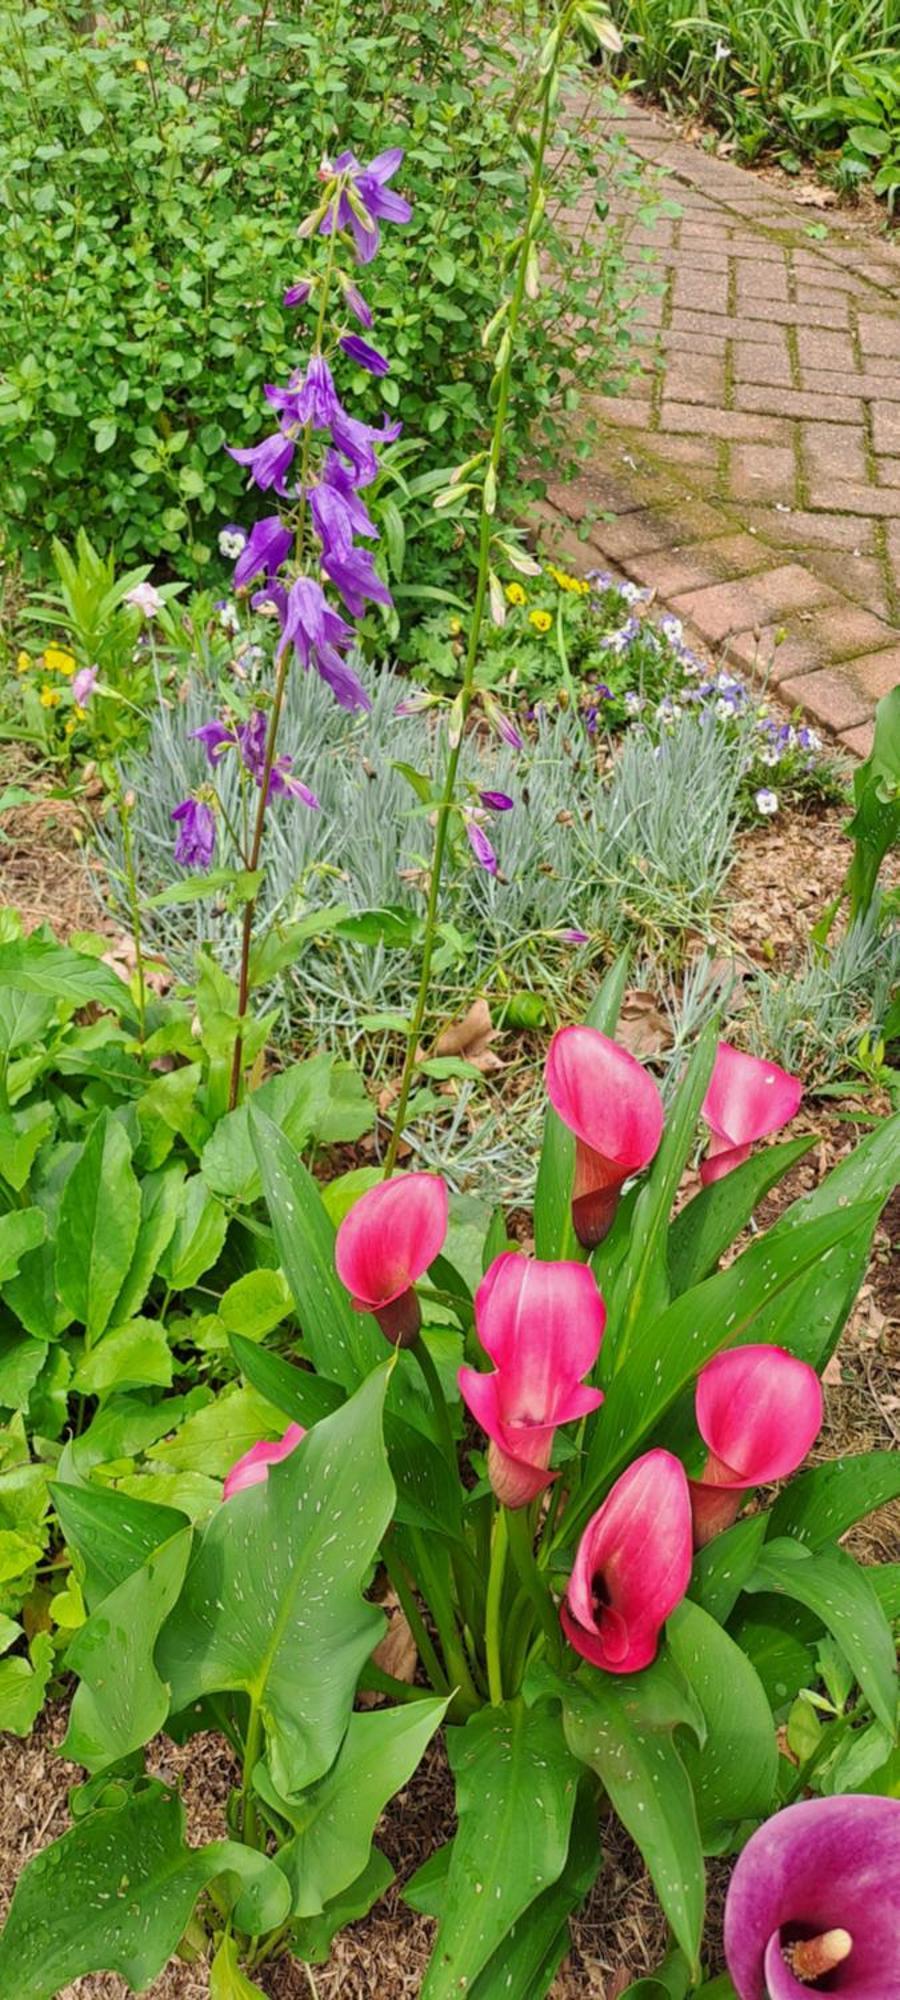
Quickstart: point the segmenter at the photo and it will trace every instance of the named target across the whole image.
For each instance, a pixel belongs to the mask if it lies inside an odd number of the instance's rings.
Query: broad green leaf
[[[193,903],[210,899],[227,891],[229,902],[241,903],[253,900],[257,895],[263,879],[262,871],[236,870],[228,868],[217,868],[203,875],[180,879],[144,901],[144,909],[155,910],[177,904]]]
[[[27,939],[0,944],[0,985],[25,994],[40,995],[51,1001],[80,1008],[92,1002],[128,1019],[136,1026],[136,1014],[128,987],[112,970],[98,959],[59,945],[52,939],[33,936]]]
[[[689,1965],[681,1952],[677,1950],[670,1954],[654,1976],[637,1980],[625,1990],[620,2000],[684,2000],[691,1985],[691,1974]]]
[[[29,1408],[31,1394],[40,1375],[49,1351],[47,1342],[32,1339],[27,1333],[9,1330],[0,1333],[0,1408],[15,1411]]]
[[[695,1554],[691,1582],[689,1588],[691,1598],[721,1624],[729,1618],[748,1578],[756,1566],[765,1538],[769,1517],[761,1512],[738,1521]]]
[[[209,1968],[209,2000],[267,2000],[262,1991],[242,1970],[239,1963],[237,1943],[231,1935],[225,1935]]]
[[[114,1324],[122,1325],[140,1314],[162,1255],[171,1240],[182,1205],[185,1165],[180,1161],[141,1177],[141,1208],[138,1232],[131,1264],[110,1316]]]
[[[295,922],[283,927],[274,927],[254,944],[250,959],[249,982],[251,991],[260,985],[266,984],[280,972],[293,965],[307,943],[336,929],[352,912],[348,904],[338,904],[330,908],[312,912]]]
[[[291,1295],[281,1272],[262,1268],[247,1273],[229,1286],[219,1302],[218,1313],[226,1329],[252,1341],[260,1341],[292,1311]]]
[[[705,1875],[695,1802],[687,1771],[673,1740],[673,1722],[683,1719],[674,1713],[668,1726],[655,1720],[653,1685],[645,1686],[646,1675],[619,1677],[594,1671],[569,1684],[563,1699],[566,1738],[574,1755],[597,1772],[614,1808],[643,1855],[674,1936],[697,1972],[705,1904]],[[646,1672],[655,1678],[655,1667]]]
[[[669,1230],[668,1265],[673,1298],[699,1283],[715,1269],[720,1257],[740,1235],[761,1200],[811,1148],[812,1137],[805,1137],[765,1148],[721,1179],[701,1189],[674,1219]]]
[[[373,1847],[368,1865],[359,1878],[329,1904],[320,1916],[298,1921],[292,1926],[292,1950],[304,1963],[323,1964],[330,1958],[334,1938],[345,1926],[365,1916],[394,1880],[394,1870],[387,1858],[377,1847]]]
[[[126,1325],[110,1329],[93,1349],[88,1350],[79,1364],[72,1379],[72,1387],[77,1393],[96,1396],[102,1400],[115,1390],[122,1391],[152,1386],[167,1388],[172,1384],[173,1362],[164,1327],[160,1321],[138,1317]]]
[[[8,1656],[0,1660],[0,1730],[22,1737],[29,1735],[42,1708],[53,1667],[53,1641],[49,1633],[39,1630],[32,1640],[28,1659],[21,1655]]]
[[[228,1226],[228,1215],[219,1201],[208,1189],[199,1173],[185,1181],[175,1229],[158,1261],[159,1272],[173,1291],[182,1291],[194,1285],[217,1260],[222,1250]]]
[[[184,1410],[184,1399],[173,1396],[153,1405],[134,1396],[116,1396],[96,1414],[86,1431],[66,1444],[57,1469],[60,1479],[75,1486],[83,1483],[94,1468],[139,1455],[177,1424]]]
[[[147,1781],[114,1807],[104,1807],[79,1820],[70,1831],[27,1864],[18,1881],[0,1945],[0,1990],[23,2000],[50,2000],[82,1974],[97,1971],[117,1972],[136,1992],[146,1987],[174,1953],[199,1893],[219,1877],[227,1883],[236,1928],[254,1936],[283,1922],[289,1903],[289,1887],[274,1862],[256,1851],[225,1839],[194,1850],[184,1843],[185,1813],[179,1797],[156,1781]]]
[[[247,1382],[277,1410],[287,1418],[308,1428],[338,1408],[345,1400],[342,1388],[305,1368],[298,1367],[237,1333],[230,1335],[230,1344],[236,1361]]]
[[[323,1185],[321,1189],[322,1203],[336,1231],[346,1215],[361,1195],[383,1179],[383,1166],[371,1166],[352,1169]]]
[[[251,1447],[262,1440],[280,1438],[285,1428],[277,1412],[253,1388],[231,1388],[222,1391],[218,1397],[191,1413],[172,1437],[154,1446],[151,1456],[156,1464],[169,1470],[205,1474],[213,1478],[224,1478],[235,1462]]]
[[[40,1207],[28,1207],[0,1216],[0,1283],[4,1283],[17,1275],[21,1259],[30,1251],[42,1243],[46,1233],[46,1218]]]
[[[131,1149],[123,1126],[106,1110],[97,1119],[77,1163],[67,1181],[60,1208],[56,1266],[58,1288],[71,1313],[84,1324],[89,1343],[96,1339],[108,1324],[112,1309],[131,1264],[138,1233],[140,1214],[140,1189],[131,1164]]]
[[[215,1193],[247,1202],[259,1199],[262,1187],[250,1130],[251,1112],[265,1115],[288,1138],[295,1153],[317,1135],[328,1106],[332,1064],[326,1053],[290,1067],[267,1079],[246,1103],[222,1117],[203,1150],[200,1169],[207,1184]]]
[[[571,1223],[571,1193],[574,1175],[575,1145],[574,1137],[548,1102],[546,1109],[543,1141],[536,1183],[534,1207],[535,1252],[539,1258],[550,1260],[578,1256],[578,1249]],[[609,1036],[614,1036],[627,980],[629,965],[627,953],[623,953],[609,969],[585,1017],[587,1023]]]
[[[334,1760],[348,1722],[358,1673],[383,1631],[383,1616],[360,1594],[393,1508],[393,1491],[380,1427],[387,1374],[384,1366],[371,1375],[347,1403],[314,1427],[296,1450],[269,1471],[267,1481],[237,1494],[212,1515],[190,1566],[179,1604],[162,1632],[156,1663],[171,1687],[173,1708],[180,1709],[207,1694],[243,1690],[258,1707],[265,1726],[268,1762],[277,1788],[287,1798],[321,1777]]]
[[[837,1245],[858,1227],[860,1211],[852,1207],[819,1217],[790,1231],[773,1246],[771,1233],[754,1241],[734,1263],[671,1303],[658,1319],[651,1317],[633,1332],[628,1367],[615,1374],[593,1436],[582,1495],[565,1520],[567,1538],[579,1534],[612,1481],[713,1354],[748,1337],[763,1306],[803,1273],[810,1272],[810,1291],[814,1291]]]
[[[686,1740],[680,1751],[692,1785],[700,1829],[705,1841],[713,1841],[741,1820],[762,1817],[774,1808],[778,1767],[778,1755],[773,1717],[762,1685],[751,1663],[719,1623],[698,1605],[686,1598],[667,1622],[667,1645],[697,1696],[706,1721],[707,1733],[702,1749]]]
[[[199,1154],[208,1135],[209,1126],[195,1102],[203,1074],[202,1065],[198,1062],[181,1065],[157,1077],[134,1105],[143,1135],[141,1158],[144,1164],[153,1169],[162,1165],[171,1150],[176,1135],[182,1137],[193,1152]]]
[[[355,1312],[334,1268],[335,1230],[325,1211],[315,1182],[300,1162],[286,1137],[251,1105],[251,1131],[280,1262],[292,1291],[303,1336],[304,1350],[321,1373],[350,1391],[384,1360],[385,1342],[372,1316]]]
[[[48,1102],[38,1102],[13,1113],[0,1113],[0,1175],[18,1194],[25,1187],[38,1151],[53,1129],[55,1118],[53,1106]],[[0,1281],[3,1274],[2,1257],[0,1253]]]
[[[28,1576],[43,1555],[42,1542],[32,1534],[22,1533],[14,1529],[0,1528],[0,1585],[8,1584]]]
[[[802,1687],[813,1685],[816,1675],[815,1649],[822,1627],[803,1608],[770,1594],[764,1593],[748,1599],[731,1619],[729,1629],[736,1642],[754,1666],[772,1707],[776,1712],[785,1708]]]
[[[900,1452],[876,1451],[819,1465],[797,1476],[780,1494],[770,1515],[769,1537],[788,1535],[814,1549],[838,1539],[858,1520],[900,1496]]]
[[[897,1670],[891,1632],[866,1572],[842,1549],[819,1550],[815,1555],[796,1542],[786,1539],[765,1544],[758,1566],[746,1585],[747,1591],[771,1592],[793,1598],[820,1619],[841,1647],[876,1715],[894,1739],[897,1703]]]
[[[477,1977],[537,1897],[561,1876],[566,1861],[579,1774],[574,1758],[567,1752],[558,1707],[543,1703],[528,1709],[520,1699],[480,1711],[462,1729],[449,1732],[448,1749],[455,1778],[458,1825],[453,1844],[438,1934],[422,1988],[422,2000],[447,2000],[472,1987]]]
[[[712,1021],[699,1038],[668,1115],[659,1149],[636,1199],[625,1254],[609,1281],[604,1281],[601,1246],[600,1259],[592,1261],[607,1302],[609,1321],[600,1367],[604,1381],[623,1368],[635,1331],[655,1322],[670,1300],[667,1255],[669,1217],[684,1169],[693,1148],[700,1110],[715,1060],[717,1025]]]
[[[900,1562],[873,1566],[866,1571],[887,1618],[892,1622],[900,1621]]]
[[[350,1887],[367,1869],[376,1825],[389,1799],[410,1780],[447,1709],[447,1700],[427,1699],[389,1709],[353,1714],[334,1766],[293,1806],[284,1802],[271,1784],[264,1766],[257,1768],[257,1786],[263,1798],[285,1814],[294,1829],[294,1836],[279,1850],[278,1861],[291,1886],[293,1916],[303,1918],[320,1915],[328,1903]]]
[[[153,1665],[153,1652],[162,1625],[178,1598],[191,1549],[192,1530],[187,1527],[151,1554],[145,1563],[107,1596],[70,1642],[65,1663],[79,1678],[62,1753],[92,1772],[99,1772],[149,1741],[163,1725],[169,1712],[169,1691]]]
[[[544,2000],[571,1945],[568,1919],[591,1889],[601,1863],[597,1801],[593,1782],[585,1778],[578,1790],[567,1858],[561,1876],[530,1904],[476,1980],[466,2000],[510,2000],[510,1995],[527,1995],[529,2000]]]

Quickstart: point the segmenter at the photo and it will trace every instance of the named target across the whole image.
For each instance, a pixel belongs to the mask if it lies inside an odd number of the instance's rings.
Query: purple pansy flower
[[[235,565],[233,578],[236,589],[248,585],[258,574],[273,575],[289,554],[293,538],[290,530],[283,524],[278,514],[256,520]]]
[[[343,152],[334,163],[333,173],[346,175],[352,183],[358,201],[365,210],[368,221],[364,221],[351,204],[348,194],[342,191],[337,204],[337,227],[352,231],[359,263],[367,264],[375,257],[380,241],[379,220],[403,223],[412,218],[411,204],[387,186],[402,163],[405,154],[401,148],[390,148],[378,155],[366,166],[361,165],[350,151]],[[320,226],[320,234],[331,234],[334,226],[334,209],[332,204]]]
[[[348,334],[340,337],[339,346],[346,355],[360,366],[375,376],[386,376],[390,371],[390,362],[375,347],[358,335]]]
[[[740,2000],[798,2000],[814,1991],[841,1993],[849,2000],[900,2000],[900,1959],[896,1948],[900,1930],[900,1800],[866,1795],[840,1795],[806,1799],[777,1813],[751,1836],[736,1861],[726,1900],[724,1934],[725,1954],[730,1976]]]
[[[466,830],[470,846],[478,863],[489,875],[496,876],[498,872],[498,860],[490,841],[483,829],[474,819],[467,819]]]
[[[172,811],[170,816],[179,826],[174,856],[179,865],[200,870],[207,870],[213,858],[216,841],[216,824],[212,809],[206,801],[188,797]]]

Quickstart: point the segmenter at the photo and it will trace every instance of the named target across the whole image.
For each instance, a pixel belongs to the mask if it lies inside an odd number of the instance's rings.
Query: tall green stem
[[[120,795],[120,815],[122,827],[124,864],[132,935],[135,954],[135,964],[138,993],[139,1040],[142,1050],[146,1037],[146,982],[142,945],[140,903],[134,860],[131,815],[133,804],[133,795]]]
[[[518,1509],[507,1512],[507,1530],[511,1554],[517,1575],[535,1610],[548,1642],[552,1657],[558,1665],[562,1655],[559,1624],[553,1601],[546,1581],[536,1562],[533,1537],[527,1509]]]
[[[251,1702],[244,1753],[241,1790],[241,1829],[243,1842],[251,1847],[258,1845],[258,1827],[253,1786],[253,1773],[263,1747],[263,1726],[261,1714],[255,1702]]]
[[[420,1038],[426,1016],[440,902],[443,866],[467,718],[471,706],[489,581],[492,526],[518,330],[534,236],[542,204],[543,171],[550,126],[551,107],[556,70],[553,64],[541,84],[541,116],[530,181],[527,212],[517,263],[515,280],[504,332],[504,358],[496,378],[498,386],[494,423],[481,499],[476,587],[459,703],[459,726],[456,741],[449,746],[442,795],[437,808],[437,822],[424,929],[419,986],[409,1029],[396,1113],[385,1161],[385,1178],[393,1174],[408,1107]]]
[[[491,1562],[487,1595],[485,1640],[489,1695],[492,1705],[500,1705],[504,1700],[501,1647],[501,1612],[508,1546],[508,1518],[506,1510],[501,1508],[496,1517],[492,1541]]]

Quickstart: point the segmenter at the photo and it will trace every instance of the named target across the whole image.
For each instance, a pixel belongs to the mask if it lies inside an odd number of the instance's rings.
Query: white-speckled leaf
[[[123,1804],[94,1811],[28,1864],[19,1880],[0,1944],[0,1992],[18,2000],[50,2000],[82,1974],[95,1971],[118,1972],[134,1991],[143,1991],[172,1955],[186,1926],[198,1894],[216,1877],[226,1876],[237,1928],[255,1935],[282,1923],[290,1903],[287,1883],[272,1860],[232,1841],[218,1841],[198,1850],[185,1846],[185,1813],[179,1797],[154,1780],[131,1792]]]
[[[297,1449],[270,1470],[266,1482],[239,1493],[214,1511],[191,1563],[179,1603],[163,1629],[156,1658],[159,1671],[170,1684],[173,1710],[205,1695],[230,1690],[246,1692],[259,1706],[266,1729],[269,1765],[278,1790],[289,1798],[322,1776],[333,1762],[347,1727],[358,1673],[384,1629],[383,1615],[361,1595],[378,1545],[391,1517],[394,1493],[381,1433],[387,1362],[337,1411],[314,1426]]]
[[[686,1739],[679,1750],[692,1784],[701,1832],[708,1852],[717,1850],[722,1832],[742,1820],[764,1816],[775,1808],[778,1756],[774,1721],[765,1692],[751,1662],[713,1617],[686,1598],[666,1624],[669,1650],[693,1689],[703,1711],[708,1735],[702,1748]]]
[[[169,1691],[154,1666],[153,1653],[162,1624],[176,1602],[185,1575],[193,1532],[187,1527],[154,1551],[143,1565],[111,1592],[70,1642],[65,1663],[79,1678],[62,1753],[94,1774],[148,1742],[162,1726],[169,1712]]]
[[[472,1988],[477,1977],[529,1906],[560,1877],[566,1862],[579,1776],[578,1766],[567,1749],[558,1707],[542,1703],[529,1710],[520,1699],[480,1711],[461,1729],[449,1732],[448,1749],[456,1781],[458,1828],[453,1843],[437,1938],[420,2000],[453,2000]]]
[[[766,1546],[753,1575],[745,1587],[748,1591],[771,1592],[794,1599],[820,1619],[840,1645],[876,1715],[894,1740],[896,1733],[897,1699],[897,1667],[890,1627],[866,1572],[843,1549],[831,1548],[812,1554],[797,1542],[781,1538]]]

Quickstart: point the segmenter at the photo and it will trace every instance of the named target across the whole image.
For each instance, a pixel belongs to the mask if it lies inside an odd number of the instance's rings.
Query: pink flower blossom
[[[338,1275],[350,1294],[355,1310],[373,1312],[391,1344],[408,1345],[417,1337],[422,1317],[413,1287],[441,1252],[448,1225],[448,1192],[443,1180],[432,1174],[415,1172],[393,1177],[364,1193],[342,1221],[336,1235],[335,1260]]]
[[[718,1354],[701,1371],[696,1386],[696,1414],[699,1431],[709,1451],[700,1479],[690,1481],[696,1546],[702,1546],[734,1521],[746,1490],[789,1476],[805,1458],[822,1424],[823,1391],[814,1368],[778,1347],[760,1344],[740,1347]]]
[[[712,1135],[709,1153],[700,1170],[703,1185],[722,1178],[750,1157],[753,1143],[780,1129],[794,1117],[802,1097],[802,1083],[776,1065],[744,1053],[720,1041],[712,1076],[701,1111]]]
[[[576,1135],[576,1162],[572,1206],[573,1224],[580,1243],[590,1248],[601,1242],[612,1225],[622,1184],[653,1160],[661,1139],[664,1117],[661,1096],[651,1076],[629,1053],[593,1027],[577,1025],[558,1030],[550,1044],[546,1065],[546,1081],[549,1098],[560,1118]]]
[[[581,1264],[532,1260],[513,1252],[498,1255],[479,1286],[475,1302],[476,1329],[482,1347],[495,1364],[495,1372],[485,1374],[465,1365],[458,1372],[464,1402],[489,1437],[489,1474],[494,1491],[503,1504],[514,1509],[528,1504],[556,1476],[548,1470],[556,1426],[577,1420],[597,1408],[604,1399],[600,1390],[582,1384],[596,1363],[605,1326],[605,1306],[590,1270]]]
[[[281,1439],[273,1442],[261,1441],[241,1456],[231,1468],[224,1482],[222,1498],[226,1502],[237,1493],[267,1480],[269,1465],[280,1462],[292,1453],[306,1435],[306,1431],[298,1424],[292,1423],[284,1433]]]
[[[725,1960],[740,2000],[800,2000],[817,1992],[843,1994],[846,2000],[900,2000],[900,1801],[885,1796],[845,1795],[807,1799],[784,1808],[753,1833],[735,1863],[726,1899],[724,1932]]]
[[[640,1457],[621,1475],[583,1533],[561,1611],[562,1626],[571,1646],[593,1665],[612,1672],[631,1673],[650,1665],[655,1656],[663,1624],[686,1594],[692,1563],[691,1510],[687,1479],[680,1461],[666,1451],[657,1448]]]

